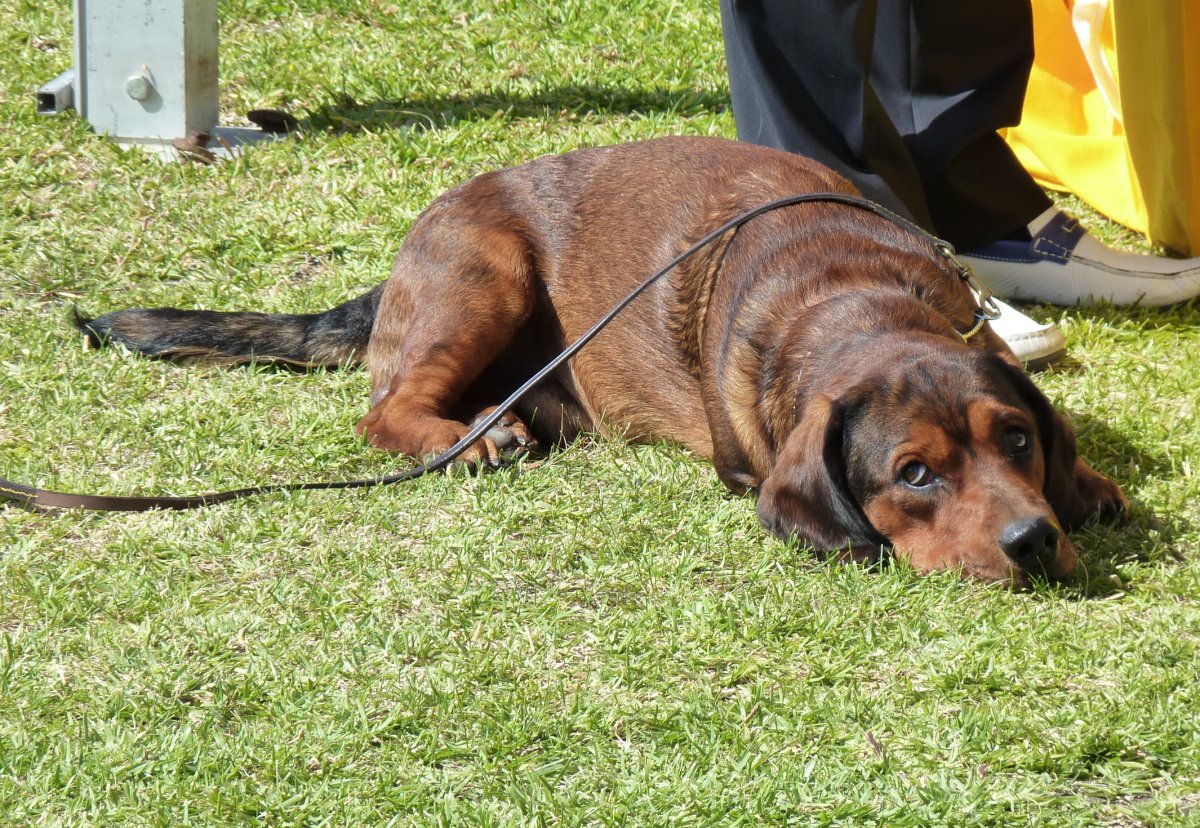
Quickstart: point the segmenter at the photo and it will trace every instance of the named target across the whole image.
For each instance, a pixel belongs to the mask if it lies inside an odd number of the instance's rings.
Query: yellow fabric
[[[1149,235],[1153,241],[1191,256],[1200,251],[1200,1],[1186,0],[1110,0],[1097,50],[1106,60],[1116,81],[1117,101],[1107,102],[1074,28],[1069,0],[1033,0],[1035,23],[1035,59],[1020,126],[1007,131],[1005,138],[1029,171],[1046,187],[1072,191],[1110,218]]]

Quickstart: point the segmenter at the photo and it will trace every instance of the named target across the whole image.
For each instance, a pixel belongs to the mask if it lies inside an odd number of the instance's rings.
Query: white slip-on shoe
[[[1166,306],[1200,296],[1200,258],[1174,259],[1113,250],[1091,235],[1078,221],[1052,207],[1028,224],[1031,241],[1002,240],[959,256],[971,264],[997,295],[1008,298],[1075,306],[1102,299],[1118,305]]]
[[[1066,355],[1065,337],[1055,323],[1042,324],[1020,312],[1006,303],[992,298],[1000,312],[999,317],[989,322],[992,330],[1006,342],[1018,358],[1031,370],[1044,368],[1062,359]]]

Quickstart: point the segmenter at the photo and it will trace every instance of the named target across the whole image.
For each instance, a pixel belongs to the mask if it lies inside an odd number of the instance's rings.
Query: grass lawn
[[[1017,594],[951,577],[831,566],[759,529],[751,500],[729,496],[708,465],[673,447],[589,441],[524,468],[474,478],[451,474],[373,491],[270,495],[190,513],[36,514],[0,506],[0,823],[15,825],[947,825],[1200,825],[1200,419],[1200,306],[1163,311],[1031,308],[1066,330],[1072,362],[1036,380],[1078,423],[1084,455],[1125,486],[1135,505],[1129,526],[1080,531],[1081,567],[1074,583]],[[366,373],[182,368],[111,350],[85,353],[68,320],[73,304],[92,314],[132,304],[301,311],[327,308],[384,278],[407,227],[437,192],[482,171],[570,148],[675,133],[733,135],[716,4],[694,0],[603,3],[222,0],[222,109],[227,124],[252,107],[286,107],[305,122],[304,134],[214,166],[165,165],[94,136],[76,116],[36,117],[32,90],[72,63],[70,3],[9,0],[0,5],[0,476],[75,492],[183,494],[271,481],[357,477],[393,471],[395,459],[361,446],[351,428],[366,407]],[[1122,232],[1091,215],[1087,221],[1109,239]]]

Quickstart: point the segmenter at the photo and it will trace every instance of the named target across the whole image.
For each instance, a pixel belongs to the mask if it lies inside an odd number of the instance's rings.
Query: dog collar
[[[956,270],[961,280],[966,283],[975,295],[977,300],[977,306],[974,312],[975,322],[967,332],[956,331],[965,344],[980,331],[985,323],[998,319],[1002,314],[991,290],[971,266],[958,257],[952,245],[940,239],[934,242],[934,246],[950,263]]]

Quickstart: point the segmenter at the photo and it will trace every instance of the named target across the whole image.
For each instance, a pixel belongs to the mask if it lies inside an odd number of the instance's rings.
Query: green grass
[[[537,465],[480,477],[436,476],[392,489],[267,496],[191,513],[45,515],[0,507],[0,823],[15,825],[762,825],[1183,825],[1200,823],[1200,567],[1195,554],[1200,535],[1200,308],[1030,310],[1066,330],[1073,363],[1036,380],[1078,422],[1084,454],[1125,485],[1136,506],[1129,526],[1081,531],[1082,565],[1074,583],[1018,595],[952,577],[830,566],[763,535],[749,500],[728,496],[708,465],[675,448],[604,441],[577,445]],[[111,350],[86,354],[68,321],[72,304],[92,313],[132,304],[306,310],[327,307],[382,279],[409,224],[436,193],[483,170],[581,146],[673,133],[733,135],[715,3],[679,2],[410,3],[249,0],[222,3],[222,107],[227,124],[251,107],[285,106],[306,122],[304,135],[211,167],[164,165],[95,137],[75,116],[35,117],[32,90],[70,64],[70,4],[9,0],[0,16],[0,475],[71,491],[188,493],[274,480],[350,478],[393,470],[395,459],[362,447],[350,428],[365,409],[366,374],[174,367]],[[1111,239],[1120,231],[1091,215],[1089,224]]]

